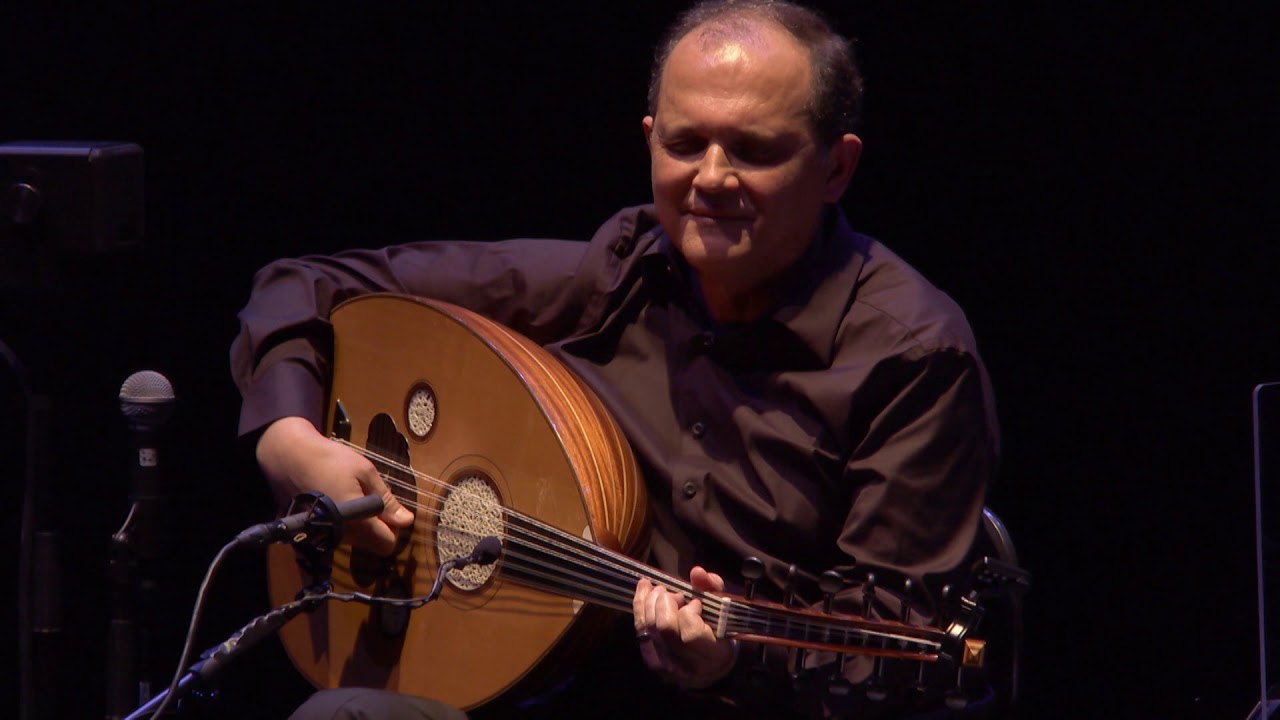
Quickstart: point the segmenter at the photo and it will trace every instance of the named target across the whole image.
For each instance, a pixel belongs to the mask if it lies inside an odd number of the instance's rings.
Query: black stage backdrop
[[[855,226],[888,242],[966,307],[997,385],[1006,456],[990,503],[1004,516],[1035,579],[1028,601],[1025,705],[1030,717],[1244,718],[1257,695],[1249,391],[1258,382],[1280,379],[1274,155],[1277,27],[1267,3],[1164,6],[1090,1],[1052,4],[875,2],[822,4],[857,43],[867,82],[864,159],[845,202]],[[41,680],[69,717],[102,717],[110,665],[120,661],[105,638],[110,611],[109,540],[128,512],[130,443],[115,399],[122,380],[138,369],[157,369],[173,381],[178,399],[162,457],[173,525],[155,609],[141,621],[156,633],[156,677],[168,680],[204,569],[234,532],[271,514],[266,493],[234,441],[238,398],[227,369],[227,352],[253,271],[271,258],[429,237],[586,236],[619,206],[648,201],[647,158],[640,129],[651,44],[681,5],[368,3],[112,3],[95,9],[19,2],[0,12],[0,140],[123,140],[145,149],[147,233],[141,249],[74,262],[47,280],[8,267],[0,334],[53,407],[52,459],[36,473],[25,472],[19,385],[6,377],[4,521],[7,543],[16,548],[26,473],[54,499],[45,519],[61,538],[63,627],[57,670]],[[228,673],[221,702],[228,716],[275,717],[300,688],[278,647],[266,642]],[[244,550],[217,579],[196,646],[204,650],[265,608],[259,556]],[[16,551],[5,559],[6,578],[19,572]],[[17,702],[19,681],[11,674],[2,686]]]

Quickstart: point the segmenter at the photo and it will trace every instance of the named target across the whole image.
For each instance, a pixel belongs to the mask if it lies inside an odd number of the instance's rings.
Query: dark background
[[[1042,4],[890,2],[820,3],[857,43],[867,85],[863,162],[844,203],[855,226],[886,241],[965,306],[996,384],[1006,457],[990,503],[1005,519],[1035,580],[1028,602],[1025,702],[1029,717],[1244,718],[1257,688],[1250,391],[1258,382],[1280,379],[1276,228],[1277,24],[1267,2],[1171,6],[1094,2]],[[640,130],[651,45],[682,3],[494,5],[322,3],[110,4],[96,9],[23,4],[0,11],[0,140],[130,140],[145,149],[147,233],[142,248],[63,263],[53,277],[3,287],[0,333],[54,409],[53,458],[36,481],[57,503],[47,519],[62,538],[63,659],[48,679],[67,717],[101,717],[106,693],[109,539],[128,511],[130,446],[115,396],[131,372],[154,368],[172,380],[178,399],[163,460],[174,530],[161,571],[161,606],[142,621],[158,635],[157,681],[168,681],[204,570],[223,542],[271,512],[265,492],[234,442],[238,397],[227,370],[227,352],[253,271],[271,258],[429,237],[587,236],[619,206],[648,201],[647,157]],[[265,608],[258,557],[235,556],[215,579],[196,645],[204,650]],[[278,705],[298,687],[276,646],[266,643],[228,674],[222,703]],[[24,482],[22,409],[15,380],[6,377],[4,527],[16,549]],[[2,686],[17,699],[16,675]]]

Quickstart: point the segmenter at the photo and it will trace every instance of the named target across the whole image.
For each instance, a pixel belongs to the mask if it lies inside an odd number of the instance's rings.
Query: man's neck
[[[735,292],[720,284],[698,277],[697,279],[707,311],[711,318],[719,324],[746,323],[759,319],[770,311],[776,301],[775,282],[745,291]]]

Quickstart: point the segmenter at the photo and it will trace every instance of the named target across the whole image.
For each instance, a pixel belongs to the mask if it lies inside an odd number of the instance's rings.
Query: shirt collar
[[[843,211],[830,204],[826,209],[819,234],[799,261],[791,284],[772,313],[773,317],[801,340],[822,362],[824,367],[829,366],[834,355],[836,336],[842,321],[854,299],[856,285],[869,251],[870,239],[851,230]]]

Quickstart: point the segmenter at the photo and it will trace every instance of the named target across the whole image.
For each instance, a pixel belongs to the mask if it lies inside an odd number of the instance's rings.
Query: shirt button
[[[714,344],[714,339],[712,334],[707,332],[697,334],[693,339],[693,346],[696,351],[703,353],[709,352]]]
[[[695,438],[702,438],[706,432],[706,428],[705,424],[699,421],[700,422],[695,422],[691,425],[690,429]]]
[[[688,498],[694,497],[698,491],[697,485],[692,481],[687,481],[683,487],[683,493]]]

